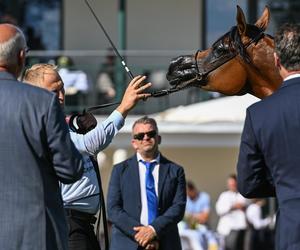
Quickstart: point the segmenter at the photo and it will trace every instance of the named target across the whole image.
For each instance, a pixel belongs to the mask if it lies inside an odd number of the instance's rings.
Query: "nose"
[[[64,103],[65,96],[64,91],[59,91],[58,96],[58,98],[61,104],[65,104]]]

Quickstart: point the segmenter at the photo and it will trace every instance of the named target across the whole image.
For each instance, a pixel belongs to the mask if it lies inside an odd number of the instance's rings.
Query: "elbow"
[[[62,183],[67,184],[71,184],[79,180],[82,176],[84,171],[83,162],[82,160],[81,160],[76,163],[78,164],[75,164],[76,168],[75,168],[71,171],[67,172],[69,173],[60,174],[60,178],[59,178]]]
[[[248,186],[243,183],[239,181],[238,184],[238,190],[241,195],[246,198],[255,198],[255,193],[254,195],[253,190],[249,189],[249,186]]]
[[[238,183],[238,190],[242,196],[249,199],[254,198],[263,198],[276,196],[275,190],[274,187],[267,185],[262,184],[258,185],[252,185],[254,186],[249,185],[241,184],[243,183]]]

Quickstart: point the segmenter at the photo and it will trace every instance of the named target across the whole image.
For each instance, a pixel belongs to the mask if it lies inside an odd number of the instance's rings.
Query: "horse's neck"
[[[256,53],[251,55],[252,59],[251,63],[243,64],[246,66],[247,76],[247,83],[250,88],[250,93],[255,96],[262,99],[267,96],[271,95],[275,91],[278,89],[282,82],[282,79],[277,68],[275,67],[273,59],[273,52],[274,50],[272,46],[270,47],[256,50]]]
[[[261,71],[253,70],[248,75],[248,80],[247,80],[250,87],[250,94],[251,94],[261,99],[262,99],[270,95],[279,88],[282,82],[282,79],[276,69],[274,67],[274,71],[270,73]]]

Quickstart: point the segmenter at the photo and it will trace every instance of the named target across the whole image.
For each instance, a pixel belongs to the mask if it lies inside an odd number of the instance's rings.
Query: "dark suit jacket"
[[[300,145],[300,78],[294,78],[284,82],[280,89],[270,96],[248,108],[241,142],[239,158],[237,167],[238,175],[238,189],[246,198],[259,197],[277,196],[279,207],[279,213],[277,217],[276,249],[285,250],[292,250],[300,249]]]
[[[17,81],[13,76],[5,72],[0,72],[0,187],[0,249],[11,250],[22,250],[67,249],[68,232],[58,182],[69,183],[73,182],[80,178],[83,170],[81,156],[72,143],[70,139],[67,126],[56,96],[52,93]]]
[[[134,240],[135,230],[134,232],[133,227],[141,225],[140,221],[141,207],[140,182],[139,175],[139,169],[136,155],[131,158],[115,166],[112,172],[109,187],[107,202],[107,210],[109,219],[113,224],[111,240],[111,250],[128,250],[137,249],[138,245]],[[177,227],[177,223],[183,218],[185,210],[186,198],[186,188],[185,177],[183,168],[165,158],[161,154],[160,162],[158,186],[158,196],[159,200],[158,209],[158,216],[151,224],[156,231],[160,244],[160,250],[177,250],[181,249],[181,245]]]

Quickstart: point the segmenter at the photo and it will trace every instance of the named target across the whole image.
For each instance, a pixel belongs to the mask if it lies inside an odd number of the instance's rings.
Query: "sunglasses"
[[[140,133],[133,135],[133,138],[137,140],[143,140],[144,136],[147,135],[147,137],[152,138],[154,138],[157,134],[158,133],[154,130],[152,130],[152,131]]]

